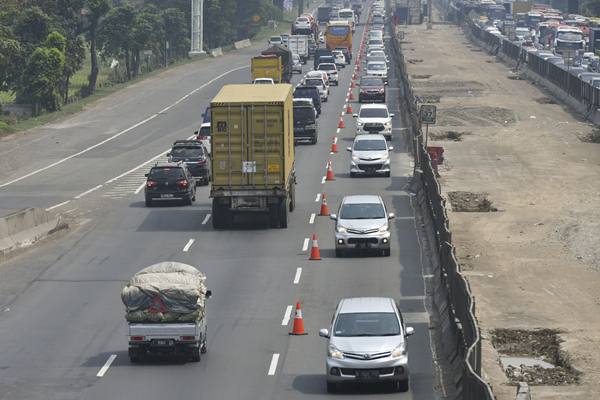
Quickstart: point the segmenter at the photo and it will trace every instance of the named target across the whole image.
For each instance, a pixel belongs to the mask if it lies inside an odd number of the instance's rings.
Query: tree
[[[189,48],[188,23],[183,12],[175,8],[167,8],[162,13],[163,23],[165,31],[165,38],[169,43],[171,54],[179,55],[186,54]]]
[[[30,50],[30,51],[39,46],[45,39],[49,33],[50,29],[50,17],[38,7],[32,7],[26,9],[19,14],[18,15],[14,26],[13,31],[25,51]]]
[[[131,6],[126,5],[111,9],[103,20],[98,31],[98,43],[104,54],[119,60],[124,60],[128,79],[132,79],[131,62],[131,57],[132,41],[131,28],[134,24],[136,16],[135,11]]]
[[[97,31],[101,18],[107,14],[111,7],[109,0],[87,0],[87,15],[89,23],[89,27],[88,34],[90,49],[91,71],[88,80],[88,87],[87,94],[93,94],[96,88],[97,78],[99,72],[97,52]]]
[[[153,13],[154,9],[148,9],[148,11],[138,14],[131,29],[132,48],[133,60],[133,73],[135,77],[139,72],[141,61],[141,52],[144,50],[152,50],[156,53],[161,54],[163,50],[162,46],[164,35],[164,28],[161,16]]]
[[[5,27],[0,27],[0,90],[5,91],[14,91],[18,84],[19,78],[21,71],[21,47],[19,41],[15,39],[11,32]]]

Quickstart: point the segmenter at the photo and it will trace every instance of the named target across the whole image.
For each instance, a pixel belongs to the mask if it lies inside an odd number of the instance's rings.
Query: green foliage
[[[584,0],[581,6],[584,15],[596,17],[596,16],[600,16],[600,0]]]
[[[60,52],[64,54],[66,49],[66,40],[64,36],[59,33],[55,31],[52,31],[47,37],[44,42],[44,47],[51,48],[55,48],[59,50]]]
[[[13,31],[18,40],[21,42],[22,46],[30,49],[39,46],[46,38],[50,30],[50,17],[46,14],[38,7],[32,7],[26,9],[18,15]]]
[[[21,51],[20,42],[15,39],[10,33],[10,32],[4,29],[0,29],[0,90],[5,91],[10,91],[14,90],[20,74],[20,69]]]
[[[57,111],[60,107],[60,98],[59,87],[63,72],[65,56],[59,49],[55,48],[37,47],[30,57],[23,73],[23,83],[18,92],[18,96],[34,105],[34,110],[36,111],[43,108],[49,111]]]

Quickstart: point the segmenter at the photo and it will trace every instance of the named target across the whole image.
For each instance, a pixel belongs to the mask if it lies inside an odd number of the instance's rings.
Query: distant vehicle
[[[390,236],[389,221],[396,216],[392,213],[388,214],[384,203],[381,197],[376,195],[350,195],[343,198],[337,214],[331,214],[330,218],[335,221],[335,249],[336,257],[341,257],[351,251],[367,251],[372,250],[384,256],[390,256]]]
[[[376,76],[382,78],[385,83],[389,82],[388,81],[388,70],[386,62],[380,61],[371,61],[367,63],[366,70],[366,74],[370,76]]]
[[[383,40],[381,39],[372,38],[367,41],[367,47],[368,47],[373,50],[377,49],[384,50],[385,50],[385,46]]]
[[[334,57],[335,63],[335,65],[339,68],[345,68],[346,64],[346,58],[344,54],[341,50],[333,50],[332,53]]]
[[[302,73],[302,63],[300,58],[297,54],[293,53],[292,56],[292,71],[295,72]]]
[[[316,110],[312,104],[308,105],[305,102],[301,103],[295,101],[293,109],[294,123],[294,143],[304,142],[308,142],[311,144],[316,144],[318,139],[318,126]]]
[[[393,146],[388,146],[385,137],[381,135],[356,135],[353,146],[346,149],[351,153],[350,174],[351,178],[360,175],[382,175],[389,177],[391,173],[390,164],[390,156],[389,151],[393,150]]]
[[[275,45],[283,45],[283,41],[281,36],[272,36],[268,41],[268,45],[269,47]]]
[[[196,187],[196,181],[188,169],[185,163],[168,163],[155,165],[146,176],[147,177],[145,189],[145,203],[146,207],[151,207],[157,201],[164,201],[179,200],[187,205],[191,205],[195,201]]]
[[[335,63],[322,63],[318,65],[317,70],[326,72],[330,83],[337,86],[339,85],[338,72],[337,68]]]
[[[292,73],[292,53],[287,47],[275,45],[261,52],[261,56],[274,57],[278,57],[281,61],[280,68],[281,76],[281,80],[278,81],[275,77],[267,74],[260,76],[254,76],[257,77],[273,77],[276,83],[288,83],[291,81]]]
[[[282,45],[287,47],[288,46],[289,34],[281,34],[280,36],[282,40]]]
[[[324,7],[319,7],[317,10],[317,19],[319,23],[325,23],[329,22],[330,18],[331,11],[331,7],[327,6],[322,6]]]
[[[325,34],[326,40],[326,44],[327,48],[331,50],[341,48],[346,48],[351,56],[352,50],[352,29],[349,22],[345,21],[330,21],[327,25]]]
[[[304,35],[293,35],[289,37],[287,46],[290,51],[294,54],[298,55],[302,63],[302,64],[306,64],[309,57],[309,43],[308,36]]]
[[[365,104],[361,106],[358,114],[353,114],[353,117],[356,118],[356,134],[381,134],[385,136],[387,140],[391,140],[392,136],[392,119],[395,115],[389,112],[386,104]]]
[[[329,76],[326,71],[313,70],[315,71],[310,71],[305,74],[305,78],[318,77],[323,79],[328,92],[329,94],[330,89],[330,85]]]
[[[385,104],[386,98],[386,90],[384,81],[381,77],[369,76],[364,76],[360,78],[359,87],[359,103],[371,102],[380,101]]]
[[[394,300],[390,298],[342,298],[336,309],[329,329],[321,329],[318,334],[328,340],[326,366],[327,392],[335,392],[344,382],[392,382],[394,390],[405,392],[409,390],[409,379],[407,337],[414,334],[414,327],[405,326],[404,318]]]
[[[121,292],[121,297],[126,309],[125,317],[128,325],[128,354],[131,363],[141,362],[148,354],[186,356],[191,362],[199,362],[202,354],[207,352],[207,343],[206,302],[212,295],[212,291],[206,288],[206,276],[195,268],[189,265],[176,262],[166,261],[144,268],[133,276]]]
[[[385,52],[386,51],[380,50],[374,50],[368,53],[367,52],[366,61],[367,63],[371,61],[375,61],[376,58],[382,58],[387,62],[389,61]]]
[[[556,54],[561,54],[568,51],[584,50],[586,45],[582,31],[578,28],[566,26],[558,26],[552,30],[553,36],[553,47]]]
[[[318,87],[314,86],[298,86],[294,91],[293,95],[294,99],[299,98],[308,98],[312,99],[313,104],[317,112],[318,117],[321,113],[321,106],[322,108],[321,100],[321,96]]]
[[[525,40],[525,38],[530,36],[530,32],[528,28],[524,27],[518,27],[516,28],[515,29],[515,35],[517,39],[521,41]]]
[[[275,84],[274,80],[271,78],[258,78],[253,80],[253,84]]]
[[[348,48],[335,48],[334,50],[338,51],[342,51],[342,52],[344,55],[346,60],[346,64],[350,64],[350,59],[351,61],[352,56],[349,51]]]
[[[211,123],[209,122],[207,123],[202,123],[200,129],[194,132],[197,141],[202,143],[207,150],[210,157],[211,151]]]
[[[315,86],[319,90],[320,96],[322,102],[326,102],[328,99],[328,89],[322,77],[313,77],[311,78],[307,78],[303,80],[302,85],[309,86]]]
[[[297,17],[294,23],[294,28],[295,30],[304,29],[310,29],[311,27],[311,21],[306,17]]]
[[[254,83],[280,83],[284,81],[283,73],[285,72],[282,63],[281,58],[276,55],[260,55],[252,58],[251,61],[251,76]]]
[[[208,186],[211,174],[211,163],[209,150],[205,147],[203,143],[196,140],[178,140],[173,145],[169,153],[167,153],[170,162],[183,162],[191,174],[195,179],[196,183],[201,183]]]
[[[379,30],[371,30],[368,35],[368,39],[379,39],[383,40],[383,31]]]
[[[338,18],[341,20],[347,21],[350,25],[352,29],[353,33],[355,31],[356,23],[356,17],[353,10],[345,8],[346,9],[341,9],[338,13]]]
[[[325,56],[333,56],[332,51],[328,49],[324,48],[318,48],[315,53],[314,56],[313,69],[316,69],[318,65],[320,62],[320,57]]]

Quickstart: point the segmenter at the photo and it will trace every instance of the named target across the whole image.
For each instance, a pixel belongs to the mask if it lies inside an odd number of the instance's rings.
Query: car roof
[[[352,204],[379,203],[383,203],[383,202],[380,196],[376,195],[348,195],[343,198],[342,203],[343,204]]]
[[[376,64],[385,64],[383,65],[387,64],[383,61],[369,61],[367,64],[367,66],[371,64],[375,65]]]
[[[178,162],[164,162],[166,163],[162,163],[158,164],[158,163],[152,167],[152,169],[159,168],[183,168],[183,164]]]
[[[186,140],[176,140],[173,144],[173,146],[201,146],[201,145],[198,141],[189,139],[184,139]]]
[[[392,298],[380,297],[358,297],[356,298],[345,298],[340,301],[338,309],[338,313],[356,313],[379,312],[395,312],[394,301]]]
[[[388,108],[386,104],[364,104],[360,107],[361,111],[363,109],[385,109],[387,110]]]
[[[354,141],[355,142],[367,140],[380,140],[384,141],[386,140],[384,136],[380,134],[370,134],[366,135],[356,135]]]

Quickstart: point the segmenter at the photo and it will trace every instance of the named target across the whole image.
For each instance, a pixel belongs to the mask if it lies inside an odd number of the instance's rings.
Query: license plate
[[[173,194],[161,194],[161,198],[173,198]]]
[[[173,343],[173,341],[169,339],[157,339],[153,341],[153,344],[157,346],[171,346]]]
[[[363,371],[359,370],[358,372],[357,370],[357,378],[362,379],[375,379],[379,378],[379,374],[378,371]]]

